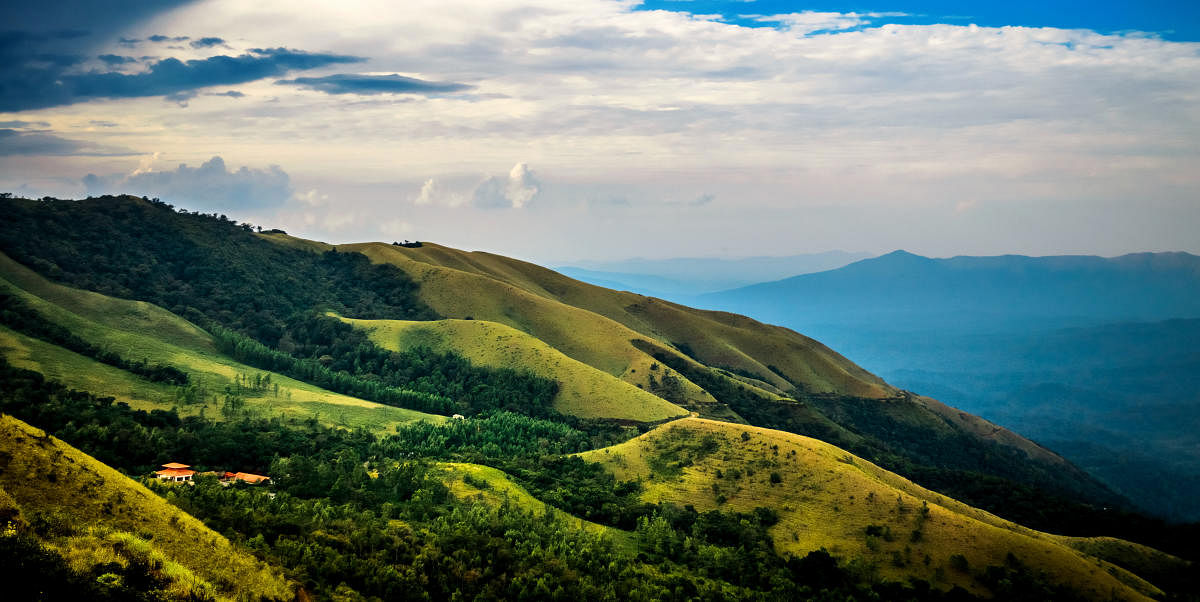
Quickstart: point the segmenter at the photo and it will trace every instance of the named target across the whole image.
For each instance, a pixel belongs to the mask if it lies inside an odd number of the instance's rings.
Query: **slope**
[[[561,413],[586,418],[603,418],[650,422],[681,416],[687,413],[684,409],[626,382],[569,357],[532,336],[502,324],[480,320],[446,320],[427,322],[381,320],[342,319],[347,322],[370,332],[370,339],[382,348],[401,350],[424,347],[440,351],[454,351],[482,366],[525,370],[556,381],[559,385],[553,407]]]
[[[461,500],[473,500],[495,506],[507,501],[524,510],[531,510],[540,514],[547,514],[564,521],[571,527],[607,537],[623,550],[631,550],[635,542],[630,533],[611,527],[581,519],[546,504],[529,493],[502,471],[483,465],[453,462],[445,462],[438,465],[443,471],[442,475],[450,492]]]
[[[887,579],[916,576],[944,589],[957,584],[980,594],[988,591],[980,580],[983,567],[1015,563],[1035,566],[1057,583],[1066,584],[1090,598],[1144,599],[1162,594],[1156,587],[1128,571],[1079,551],[1089,547],[1067,538],[1030,530],[926,489],[829,444],[780,431],[693,418],[672,422],[623,444],[582,454],[586,460],[600,462],[622,480],[643,479],[645,501],[692,505],[699,511],[722,509],[749,512],[764,506],[777,511],[780,520],[769,530],[780,553],[800,556],[823,547],[840,557],[852,558]]]
[[[893,390],[882,381],[821,344],[787,329],[766,325],[741,316],[699,310],[631,293],[615,291],[583,283],[536,265],[488,253],[466,252],[430,243],[414,249],[374,242],[339,247],[360,252],[374,261],[398,265],[421,284],[420,298],[445,317],[473,317],[507,323],[513,319],[503,307],[487,306],[461,294],[463,284],[479,282],[466,276],[470,275],[502,283],[543,300],[538,306],[546,313],[537,323],[529,324],[531,333],[571,356],[613,373],[612,364],[592,354],[573,352],[561,335],[555,336],[543,322],[568,318],[561,307],[580,309],[608,319],[644,337],[655,339],[704,364],[749,373],[784,390],[799,386],[813,392],[846,394],[867,397],[885,397]],[[597,320],[573,316],[581,330],[593,330],[584,324]]]
[[[135,361],[145,359],[179,368],[190,375],[190,385],[197,389],[190,399],[182,388],[149,380],[63,348],[0,326],[0,352],[14,365],[39,372],[70,387],[112,397],[142,410],[178,408],[182,414],[220,415],[224,397],[233,391],[263,413],[299,416],[319,416],[323,422],[345,427],[363,427],[382,432],[391,431],[396,425],[413,420],[444,421],[444,417],[374,403],[330,392],[300,381],[240,364],[218,353],[210,336],[198,327],[152,304],[121,299],[53,284],[0,253],[0,291],[16,297],[50,321],[103,348]],[[271,388],[242,387],[239,382],[270,375]]]
[[[421,300],[445,316],[497,321],[528,333],[569,356],[627,380],[709,418],[719,418],[818,437],[913,475],[915,467],[927,467],[921,478],[942,487],[979,472],[1030,485],[1049,493],[1095,504],[1126,504],[1120,497],[1049,450],[1010,431],[936,401],[897,390],[814,341],[786,329],[762,324],[741,316],[695,310],[658,300],[582,284],[531,264],[484,253],[467,253],[427,242],[416,248],[369,243],[340,247],[361,251],[374,261],[395,264],[420,284]],[[677,399],[652,386],[647,369],[657,362],[670,369],[670,381],[684,383],[686,390]],[[1010,502],[976,499],[972,500],[1012,514]],[[636,366],[613,369],[613,358],[638,358]],[[696,400],[692,386],[703,392],[705,401]]]
[[[127,557],[140,555],[173,583],[168,591],[183,599],[189,593],[216,595],[220,599],[292,599],[294,589],[276,569],[261,563],[194,518],[172,506],[141,485],[57,439],[12,417],[0,415],[0,489],[43,541],[64,556],[78,570],[111,561],[128,562]]]

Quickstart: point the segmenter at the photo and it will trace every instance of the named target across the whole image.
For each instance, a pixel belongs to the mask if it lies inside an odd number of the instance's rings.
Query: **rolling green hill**
[[[172,506],[145,487],[57,439],[12,417],[0,415],[0,516],[17,517],[18,529],[33,533],[44,546],[65,559],[75,572],[86,574],[111,562],[122,568],[100,569],[114,574],[138,565],[162,583],[161,588],[168,598],[237,600],[262,598],[292,600],[296,586],[285,579],[278,569],[263,564],[194,518]]]
[[[568,333],[586,340],[593,330],[610,330],[596,317],[605,318],[639,334],[660,341],[706,365],[750,372],[784,391],[799,385],[814,393],[834,393],[868,397],[885,397],[893,391],[885,383],[819,343],[787,329],[770,326],[733,314],[696,310],[649,297],[597,287],[567,277],[546,268],[489,253],[461,251],[426,242],[416,249],[375,242],[339,247],[360,252],[377,262],[397,264],[421,284],[420,297],[438,312],[448,317],[472,317],[508,323],[522,318],[506,314],[506,308],[456,294],[466,286],[483,284],[470,276],[485,278],[541,299],[537,318],[524,311],[525,324],[513,324],[557,347]],[[568,320],[565,307],[585,310],[593,315],[587,320],[569,315],[577,330],[548,337],[540,333],[552,330],[545,322]],[[584,350],[563,352],[589,363]]]
[[[770,530],[778,552],[800,556],[822,547],[839,556],[859,559],[883,578],[896,579],[915,575],[945,589],[957,585],[979,593],[987,591],[976,582],[983,567],[1004,565],[1009,555],[1044,572],[1055,582],[1068,584],[1088,598],[1148,599],[1162,594],[1155,586],[1126,570],[1083,552],[1092,544],[1028,529],[928,490],[822,441],[778,431],[694,418],[672,422],[626,443],[582,454],[586,460],[600,462],[622,480],[642,479],[645,484],[644,500],[694,506],[700,512],[714,509],[749,512],[760,506],[778,511],[779,520]]]
[[[165,497],[237,536],[236,543],[302,576],[324,595],[393,597],[427,591],[512,597],[566,584],[565,597],[603,591],[608,596],[753,598],[779,585],[800,599],[817,593],[803,579],[824,573],[838,576],[821,591],[935,599],[956,585],[983,596],[1034,590],[1059,598],[1066,587],[1088,598],[1140,599],[1189,590],[1185,562],[1128,542],[1049,535],[1005,519],[1021,516],[1043,530],[1065,513],[1078,515],[1070,534],[1112,535],[1090,521],[1123,501],[1075,467],[1030,440],[926,397],[896,389],[817,342],[785,328],[587,285],[525,262],[434,245],[325,245],[139,199],[117,197],[75,202],[0,199],[13,218],[0,229],[0,352],[8,363],[50,378],[55,408],[10,395],[9,407],[126,471],[141,472],[155,452],[128,454],[122,438],[197,455],[197,466],[236,463],[272,473],[270,491],[201,485]],[[42,511],[4,486],[22,513]],[[459,421],[404,408],[466,415]],[[74,424],[78,412],[101,424]],[[40,375],[14,371],[28,384]]]
[[[372,341],[384,348],[398,350],[426,347],[439,351],[456,351],[477,365],[524,370],[556,381],[559,385],[553,408],[564,414],[586,418],[604,418],[650,422],[686,415],[686,410],[659,397],[567,356],[532,336],[502,324],[480,320],[445,320],[428,322],[343,319],[349,323],[367,330]]]
[[[204,413],[219,418],[228,386],[233,388],[254,408],[265,414],[299,417],[317,416],[324,423],[350,427],[364,427],[383,432],[413,420],[444,421],[445,417],[382,405],[334,393],[288,377],[241,364],[218,352],[210,335],[194,325],[154,305],[143,302],[125,300],[51,283],[0,253],[0,292],[12,295],[49,320],[106,349],[135,360],[146,359],[180,368],[191,376],[191,384],[203,390],[197,399],[189,403],[180,387],[151,381],[62,347],[0,326],[0,352],[14,365],[42,373],[69,386],[113,397],[143,410],[178,408],[184,415]],[[271,388],[239,387],[239,379],[270,376]]]

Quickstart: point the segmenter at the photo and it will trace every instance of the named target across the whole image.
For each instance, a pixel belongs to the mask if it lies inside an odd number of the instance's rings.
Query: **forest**
[[[394,266],[373,264],[362,254],[294,248],[266,240],[251,226],[145,199],[126,197],[82,201],[0,199],[11,218],[0,231],[0,251],[63,284],[162,306],[207,330],[219,351],[239,362],[361,399],[424,412],[465,415],[442,426],[417,420],[382,432],[333,428],[316,420],[267,416],[248,403],[226,403],[219,418],[162,409],[147,411],[57,383],[0,358],[0,410],[46,431],[128,475],[145,476],[166,462],[185,460],[200,471],[242,471],[272,475],[270,487],[228,486],[202,475],[193,488],[153,485],[161,496],[274,566],[319,599],[683,599],[973,600],[962,588],[946,590],[923,580],[885,581],[874,563],[820,549],[801,557],[779,554],[767,530],[780,519],[776,508],[698,511],[694,506],[643,502],[646,482],[625,481],[573,454],[622,442],[655,426],[566,416],[553,409],[558,382],[522,371],[476,366],[458,354],[422,348],[389,352],[337,317],[420,320],[440,317],[422,302],[414,280]],[[821,438],[932,488],[1031,527],[1078,535],[1118,535],[1192,559],[1197,526],[1168,525],[1121,508],[1104,508],[1104,490],[1085,504],[1048,474],[1001,449],[958,435],[932,437],[896,416],[865,410],[864,400],[791,391],[794,400],[767,400],[713,369],[658,352],[653,357],[699,386],[749,424]],[[14,295],[0,292],[0,324],[155,382],[176,387],[184,404],[194,380],[184,371],[106,350],[65,329]],[[93,582],[103,575],[79,576],[43,541],[72,534],[69,523],[33,512],[31,534],[0,538],[0,557],[25,559],[0,567],[6,577],[31,567],[62,583]],[[960,569],[1002,600],[1075,599],[1015,556],[1000,565]],[[450,461],[499,469],[548,509],[538,511],[507,497],[499,503],[451,493],[446,476]],[[149,599],[154,575],[135,566],[121,575],[122,583],[145,587],[97,590],[97,598]],[[678,377],[650,379],[650,392],[671,400],[682,396]],[[1193,578],[1169,574],[1162,583],[1173,594],[1200,590]],[[651,458],[662,475],[682,468],[680,458]],[[589,520],[596,529],[581,529],[563,516]],[[491,485],[463,477],[461,482],[483,492]],[[674,345],[694,357],[685,342]]]
[[[582,599],[686,600],[759,599],[764,595],[827,600],[973,600],[964,590],[938,591],[923,582],[879,582],[868,566],[848,566],[821,550],[802,558],[779,557],[764,529],[773,522],[773,512],[765,507],[749,515],[637,503],[638,483],[623,483],[566,453],[587,447],[587,436],[564,425],[509,413],[498,413],[447,435],[418,426],[384,437],[320,426],[315,422],[244,417],[220,422],[161,411],[145,412],[48,381],[36,372],[0,365],[0,410],[42,427],[98,459],[133,474],[144,474],[169,458],[189,457],[200,470],[239,467],[267,472],[274,477],[273,491],[246,485],[223,487],[212,477],[201,477],[194,487],[157,486],[162,496],[263,558],[281,566],[311,593],[328,599],[401,598],[444,600],[467,598],[568,600]],[[449,495],[435,459],[476,459],[504,466],[532,492],[576,513],[631,529],[635,536],[634,548],[507,502],[493,506]],[[87,580],[70,572],[61,558],[28,537],[0,537],[0,557],[21,561],[0,563],[0,574],[15,579],[22,568],[37,567],[38,579],[66,579],[44,591],[63,593],[61,586]],[[1069,594],[1039,580],[1033,570],[998,567],[1013,573],[996,586],[1019,599],[1070,599]],[[70,526],[34,513],[29,522],[44,535],[70,533]],[[553,490],[573,489],[571,497],[556,499]]]

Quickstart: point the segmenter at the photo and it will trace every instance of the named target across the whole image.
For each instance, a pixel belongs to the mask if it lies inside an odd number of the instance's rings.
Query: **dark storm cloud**
[[[110,54],[104,54],[97,57],[108,66],[115,66],[124,64],[137,62],[137,60],[133,57]]]
[[[189,43],[192,48],[207,48],[215,46],[224,45],[226,40],[218,37],[204,37]]]
[[[230,171],[221,157],[217,156],[195,168],[182,164],[172,171],[156,171],[122,175],[98,176],[90,173],[82,180],[89,194],[95,195],[124,193],[161,198],[170,202],[183,204],[193,209],[216,210],[254,209],[279,206],[293,195],[289,175],[277,165],[262,169],[241,168]]]
[[[423,94],[428,95],[462,91],[474,88],[470,85],[450,82],[434,82],[394,74],[386,75],[337,74],[323,77],[306,77],[276,81],[282,85],[295,85],[332,94],[358,94],[363,95],[386,94]]]
[[[217,85],[231,85],[282,75],[290,71],[311,69],[328,65],[361,62],[363,58],[353,56],[307,52],[283,48],[255,49],[238,56],[219,55],[206,58],[185,61],[169,58],[151,63],[146,71],[133,74],[94,71],[74,72],[67,68],[81,61],[75,57],[37,52],[36,45],[19,42],[33,35],[22,32],[11,33],[0,37],[0,111],[19,111],[71,104],[101,98],[124,98],[154,96],[172,96],[177,100],[186,97],[197,89]]]
[[[167,11],[189,4],[193,0],[107,0],[100,2],[93,0],[56,0],[52,3],[40,2],[6,2],[4,10],[5,27],[24,31],[89,30],[98,36],[115,35],[118,31]]]
[[[173,37],[160,34],[156,34],[148,37],[147,39],[152,42],[158,43],[169,42],[180,42],[189,40],[190,36],[181,36]]]
[[[134,153],[126,150],[102,147],[91,143],[67,139],[48,133],[37,131],[25,132],[8,129],[0,129],[0,156],[7,156],[28,155],[32,156],[61,155],[79,155],[102,156],[129,155]]]

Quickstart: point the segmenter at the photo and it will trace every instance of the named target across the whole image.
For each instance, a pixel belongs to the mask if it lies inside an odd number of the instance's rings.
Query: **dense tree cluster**
[[[391,265],[372,264],[363,254],[332,251],[318,253],[273,243],[222,216],[177,211],[165,203],[130,197],[105,197],[83,201],[0,199],[0,211],[6,218],[0,233],[0,251],[50,278],[69,285],[118,297],[148,301],[204,326],[218,322],[274,347],[289,316],[321,306],[363,318],[428,319],[437,316],[416,297],[417,286],[404,272]]]

